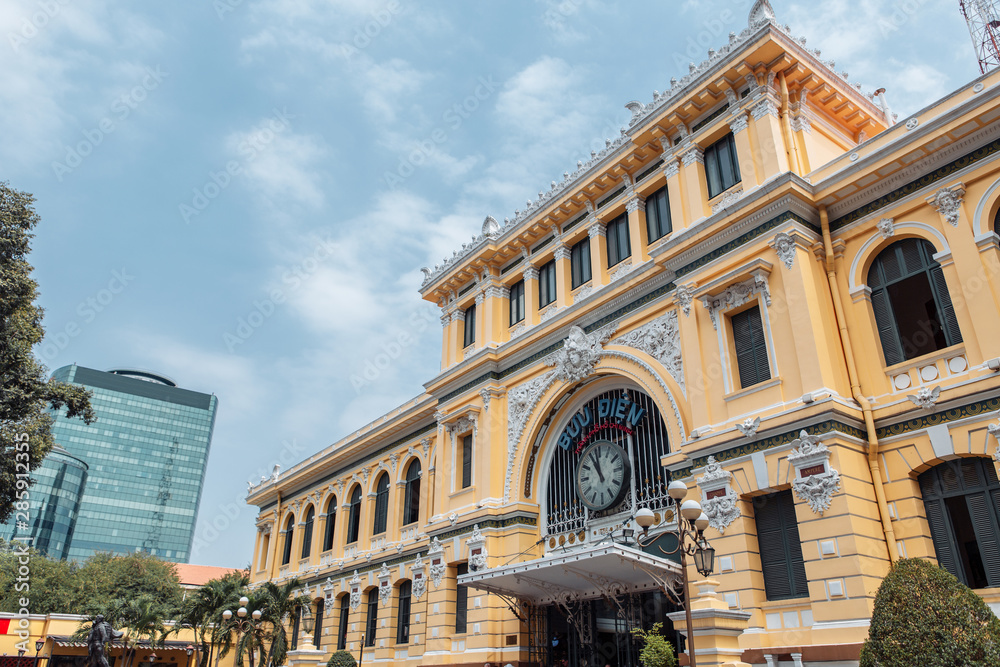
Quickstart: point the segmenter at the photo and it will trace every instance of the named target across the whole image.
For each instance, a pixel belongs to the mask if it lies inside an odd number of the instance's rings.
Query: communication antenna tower
[[[959,0],[962,12],[967,22],[980,67],[981,73],[985,74],[989,70],[1000,66],[1000,34],[1000,13],[997,8],[995,0]]]

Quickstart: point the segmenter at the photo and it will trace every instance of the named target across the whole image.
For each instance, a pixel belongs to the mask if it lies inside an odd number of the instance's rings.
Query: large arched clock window
[[[590,519],[597,519],[631,511],[636,505],[657,508],[666,504],[669,476],[660,463],[661,457],[669,453],[668,434],[658,407],[649,395],[633,389],[614,389],[598,395],[577,408],[562,431],[549,436],[549,446],[555,448],[545,483],[547,532],[554,535],[582,530]]]

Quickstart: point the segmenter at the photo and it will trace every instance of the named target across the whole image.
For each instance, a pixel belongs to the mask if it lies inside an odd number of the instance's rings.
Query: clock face
[[[602,510],[612,507],[621,501],[629,487],[631,476],[631,467],[625,450],[617,444],[607,441],[599,441],[592,444],[584,450],[577,467],[577,493],[582,503],[592,510]]]

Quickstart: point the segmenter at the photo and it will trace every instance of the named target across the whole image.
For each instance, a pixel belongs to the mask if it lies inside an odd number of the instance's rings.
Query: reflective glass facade
[[[87,464],[56,445],[32,476],[35,481],[29,490],[28,498],[30,510],[27,525],[18,526],[13,515],[7,524],[0,526],[0,539],[8,541],[15,537],[31,537],[30,544],[53,559],[63,559],[67,557],[87,479]]]
[[[89,426],[82,421],[58,415],[52,429],[56,443],[88,463],[88,479],[68,554],[72,560],[84,560],[98,550],[119,553],[144,551],[169,561],[188,562],[217,408],[216,396],[179,388],[163,377],[130,371],[99,371],[74,365],[58,369],[52,376],[56,379],[81,385],[90,390],[97,420]]]

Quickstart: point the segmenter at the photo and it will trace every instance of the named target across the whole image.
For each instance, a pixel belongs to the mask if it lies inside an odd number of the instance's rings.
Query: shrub
[[[332,654],[327,664],[327,667],[356,667],[357,664],[351,653],[341,650]]]
[[[672,646],[662,634],[662,623],[657,622],[653,625],[651,629],[647,631],[640,628],[633,629],[632,633],[643,641],[643,647],[640,652],[640,661],[644,667],[676,667],[676,660]]]
[[[967,667],[994,667],[1000,664],[1000,621],[978,595],[946,571],[924,560],[914,558],[900,560],[892,568],[878,589],[868,637],[861,654],[860,667],[953,667],[959,665]]]

